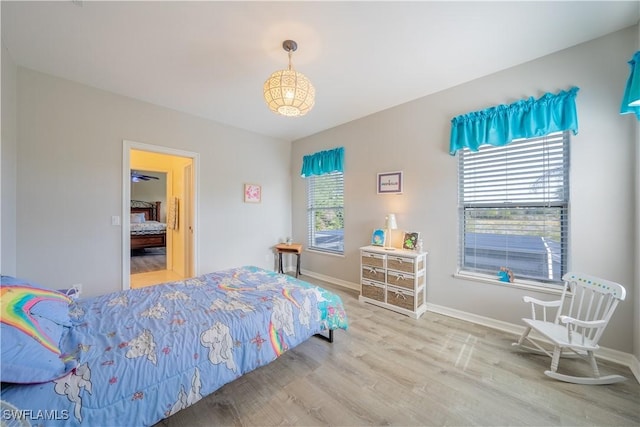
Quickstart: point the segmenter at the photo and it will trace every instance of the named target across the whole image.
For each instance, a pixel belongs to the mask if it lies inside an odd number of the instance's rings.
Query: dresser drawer
[[[387,273],[387,278],[386,283],[394,286],[414,290],[415,276],[412,274],[406,273],[389,270]]]
[[[380,268],[384,268],[385,254],[378,254],[370,252],[361,252],[361,264],[364,265],[376,267]]]
[[[415,270],[415,259],[413,258],[398,256],[393,256],[391,255],[387,257],[387,268],[393,270],[407,272],[412,273],[417,270]]]
[[[387,288],[387,303],[399,307],[403,308],[407,310],[414,310],[415,304],[415,293],[412,291],[406,289],[389,286]]]
[[[400,272],[391,270],[388,270],[386,283],[395,286],[411,289],[415,289],[419,288],[424,285],[426,281],[425,276],[425,271],[421,270],[416,274]]]
[[[380,282],[383,283],[386,281],[386,277],[385,270],[382,268],[375,267],[363,265],[362,268],[362,278]]]
[[[379,283],[371,281],[366,280],[362,280],[362,296],[382,302],[385,302],[385,286]]]

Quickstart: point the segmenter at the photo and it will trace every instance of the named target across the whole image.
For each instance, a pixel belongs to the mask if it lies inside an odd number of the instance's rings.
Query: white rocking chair
[[[539,354],[545,354],[551,358],[551,369],[544,372],[548,377],[567,382],[581,384],[611,384],[626,380],[624,376],[616,375],[600,376],[594,353],[599,348],[598,343],[619,302],[625,299],[626,289],[619,284],[599,278],[576,273],[568,273],[563,276],[565,286],[560,300],[547,302],[528,297],[523,298],[524,302],[531,303],[532,319],[523,319],[527,327],[517,342],[512,345]],[[561,374],[557,372],[560,357],[580,357],[589,361],[593,372],[593,377],[580,377]],[[554,344],[553,352],[547,350],[528,336],[532,329]],[[547,311],[548,307],[550,312],[554,308],[558,308],[554,318],[549,317]],[[525,340],[535,347],[524,345]],[[541,312],[541,318],[535,315]]]

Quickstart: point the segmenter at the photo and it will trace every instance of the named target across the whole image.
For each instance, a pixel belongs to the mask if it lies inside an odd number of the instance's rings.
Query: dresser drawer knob
[[[401,297],[406,300],[406,296],[404,294],[397,292],[395,294],[396,299],[400,298]]]

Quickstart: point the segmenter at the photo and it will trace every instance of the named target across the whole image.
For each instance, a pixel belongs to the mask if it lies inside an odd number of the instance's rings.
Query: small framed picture
[[[419,232],[406,232],[404,233],[403,244],[403,249],[412,250],[416,250],[417,248],[418,243],[419,239]]]
[[[374,246],[384,246],[385,240],[385,230],[381,229],[375,229],[373,232],[372,236],[371,245]]]
[[[396,171],[394,172],[386,172],[377,174],[377,194],[402,194],[403,188],[403,171]]]
[[[248,184],[244,183],[244,203],[261,203],[261,186],[256,184]]]

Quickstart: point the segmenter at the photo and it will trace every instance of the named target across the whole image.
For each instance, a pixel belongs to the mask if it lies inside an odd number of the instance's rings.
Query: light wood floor
[[[166,269],[167,263],[166,249],[163,247],[159,248],[149,248],[132,250],[130,258],[130,274],[136,274]]]
[[[502,332],[429,312],[417,320],[358,301],[356,293],[302,276],[301,279],[320,284],[336,292],[343,298],[349,320],[349,331],[336,331],[333,345],[315,337],[287,352],[277,360],[240,378],[188,408],[159,423],[155,427],[228,425],[247,426],[292,425],[297,426],[333,425],[340,426],[380,425],[527,426],[640,426],[640,386],[629,369],[606,362],[599,363],[602,374],[621,373],[630,379],[625,382],[608,386],[589,386],[561,383],[542,374],[549,366],[549,358],[519,352],[510,346],[516,337]],[[562,360],[560,367],[566,372],[589,372],[579,360]]]

